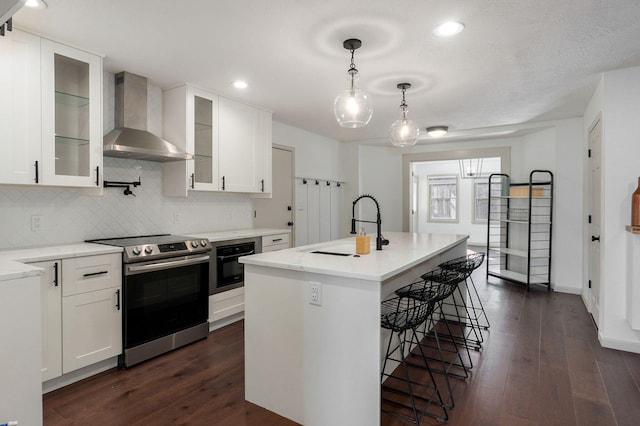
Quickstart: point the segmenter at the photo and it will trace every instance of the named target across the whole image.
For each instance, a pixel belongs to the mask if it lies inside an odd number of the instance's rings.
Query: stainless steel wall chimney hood
[[[126,72],[121,72],[115,75],[115,129],[103,137],[103,152],[105,156],[167,162],[193,159],[193,155],[185,152],[173,144],[147,131],[147,78]]]

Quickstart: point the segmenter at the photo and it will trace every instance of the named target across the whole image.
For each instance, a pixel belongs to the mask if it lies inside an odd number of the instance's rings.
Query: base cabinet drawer
[[[62,267],[63,296],[67,296],[109,288],[120,285],[122,272],[121,259],[121,254],[118,253],[114,254],[110,254],[91,256],[64,259]]]
[[[280,250],[285,249],[290,247],[290,233],[285,233],[270,235],[262,237],[262,252],[267,252]]]
[[[209,321],[214,322],[244,311],[244,287],[230,290],[215,294],[209,297]]]

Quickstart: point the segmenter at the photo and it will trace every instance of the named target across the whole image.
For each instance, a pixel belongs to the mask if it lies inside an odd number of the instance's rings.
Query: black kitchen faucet
[[[381,229],[381,220],[380,207],[378,201],[372,196],[368,194],[364,194],[356,198],[353,202],[352,209],[351,230],[351,234],[356,234],[356,222],[376,223],[377,225],[376,250],[382,250],[382,245],[388,245],[389,241],[382,236]],[[377,211],[377,217],[376,221],[359,220],[355,218],[355,207],[358,202],[364,198],[370,198],[375,203]]]

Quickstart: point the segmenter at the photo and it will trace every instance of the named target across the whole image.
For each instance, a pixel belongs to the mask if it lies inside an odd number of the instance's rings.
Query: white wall
[[[626,320],[627,276],[627,246],[628,238],[639,238],[625,231],[625,226],[630,224],[631,195],[636,188],[640,169],[637,162],[640,157],[640,144],[638,138],[640,127],[640,66],[608,72],[603,75],[602,91],[598,90],[594,95],[584,123],[585,129],[590,126],[597,112],[597,108],[601,102],[603,125],[602,152],[602,178],[601,267],[601,285],[599,337],[603,346],[640,352],[640,331],[632,330]]]

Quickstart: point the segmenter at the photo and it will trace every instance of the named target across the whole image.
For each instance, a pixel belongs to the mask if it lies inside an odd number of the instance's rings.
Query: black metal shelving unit
[[[490,276],[526,285],[527,291],[532,284],[545,286],[551,291],[551,270],[553,206],[553,173],[547,170],[533,170],[529,175],[529,181],[524,183],[512,183],[508,174],[491,174],[489,178],[489,211],[487,239],[487,280]]]

